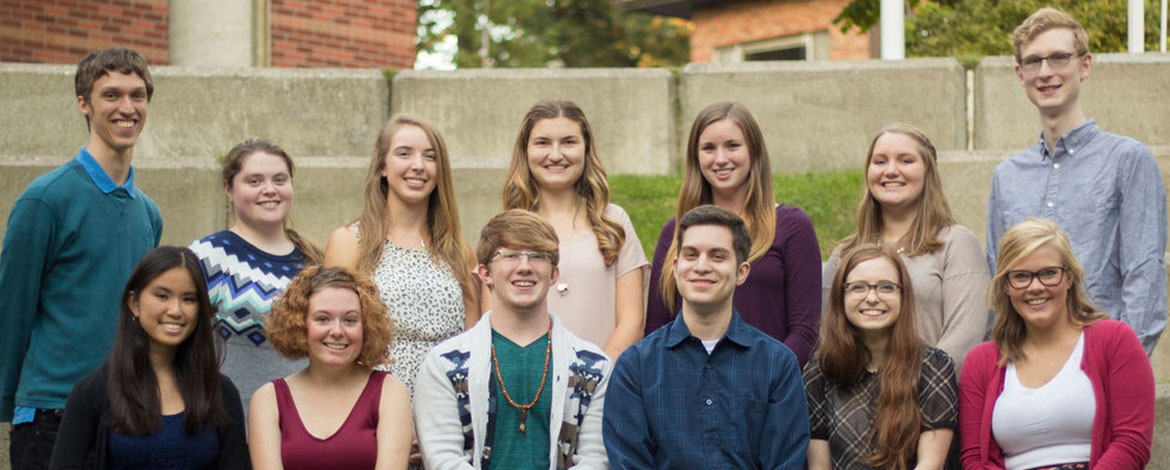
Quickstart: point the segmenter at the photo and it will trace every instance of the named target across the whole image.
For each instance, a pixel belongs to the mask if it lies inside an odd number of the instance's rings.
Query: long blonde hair
[[[1063,276],[1070,284],[1066,297],[1066,312],[1071,323],[1079,327],[1087,326],[1109,316],[1099,311],[1084,290],[1084,271],[1073,252],[1067,235],[1051,220],[1029,217],[1025,220],[1009,229],[1000,242],[996,262],[996,270],[988,287],[988,304],[994,310],[995,320],[991,336],[1000,353],[999,366],[1024,358],[1022,347],[1028,333],[1024,321],[1012,304],[1008,289],[1007,273],[1015,268],[1023,259],[1042,247],[1049,244],[1059,252],[1064,270]]]
[[[762,257],[773,243],[776,229],[776,213],[769,158],[761,131],[753,116],[742,104],[730,102],[719,102],[706,106],[696,117],[691,128],[688,140],[685,171],[677,207],[676,224],[686,212],[700,205],[713,203],[711,184],[703,177],[698,158],[700,134],[710,125],[724,119],[729,119],[738,126],[743,133],[750,157],[750,171],[748,176],[744,212],[746,225],[753,241],[748,260],[752,262]],[[670,311],[676,310],[677,287],[672,269],[663,269],[660,280],[662,298]],[[665,259],[667,265],[677,256],[679,241],[677,226]]]
[[[515,143],[509,173],[502,191],[503,210],[520,209],[536,211],[540,204],[539,187],[529,168],[527,148],[533,128],[538,121],[563,117],[579,124],[586,149],[582,176],[575,183],[576,193],[584,200],[587,218],[598,241],[599,250],[607,267],[614,265],[626,235],[622,224],[603,214],[609,202],[609,189],[606,174],[597,152],[591,128],[581,108],[569,100],[544,100],[535,104],[525,115]]]
[[[910,137],[917,145],[920,156],[925,168],[923,180],[923,189],[918,201],[915,218],[906,234],[899,240],[898,245],[904,249],[903,254],[908,257],[932,252],[942,247],[945,243],[937,237],[941,230],[955,223],[943,190],[937,166],[937,153],[934,146],[924,132],[909,124],[897,123],[885,127],[871,140],[866,157],[863,176],[863,193],[857,214],[857,232],[842,240],[839,245],[842,251],[867,243],[880,243],[883,226],[881,205],[871,193],[867,181],[868,169],[872,161],[876,142],[883,136],[890,133],[897,133]]]
[[[382,174],[393,136],[405,126],[415,126],[423,130],[435,151],[436,169],[436,184],[427,201],[427,229],[430,241],[426,248],[434,261],[446,264],[452,271],[461,288],[466,303],[472,303],[478,296],[471,276],[472,264],[470,247],[462,235],[451,175],[450,162],[444,140],[435,127],[428,122],[416,116],[401,114],[393,117],[384,125],[378,136],[366,178],[361,215],[359,219],[361,229],[367,236],[359,238],[359,254],[358,271],[364,274],[372,274],[380,260],[388,222],[386,217],[389,186]]]

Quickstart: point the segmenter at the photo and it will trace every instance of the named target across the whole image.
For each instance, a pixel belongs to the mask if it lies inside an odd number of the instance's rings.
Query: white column
[[[904,23],[904,0],[881,0],[880,7],[880,36],[881,58],[885,60],[897,60],[905,58]]]
[[[253,0],[169,0],[169,49],[171,65],[194,66],[248,67],[254,66],[253,29]]]
[[[1161,0],[1161,18],[1160,39],[1159,43],[1161,52],[1166,52],[1167,42],[1167,20],[1168,0]]]
[[[1128,53],[1139,54],[1144,52],[1144,5],[1142,0],[1128,0],[1128,19],[1127,23],[1128,37]]]

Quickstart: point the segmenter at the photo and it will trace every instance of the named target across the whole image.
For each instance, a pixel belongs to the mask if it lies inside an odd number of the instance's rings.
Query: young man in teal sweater
[[[70,161],[33,181],[12,207],[0,253],[0,341],[0,422],[12,422],[10,449],[11,468],[24,470],[47,468],[64,403],[75,381],[97,367],[109,352],[116,329],[121,290],[138,260],[159,243],[163,223],[157,205],[135,186],[131,161],[133,147],[144,125],[153,86],[145,58],[128,49],[107,49],[93,52],[79,62],[74,82],[79,112],[85,117],[90,135],[89,143]]]

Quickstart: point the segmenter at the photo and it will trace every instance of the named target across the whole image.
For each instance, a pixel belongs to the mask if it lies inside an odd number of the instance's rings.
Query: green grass
[[[862,175],[860,170],[847,170],[799,174],[778,174],[773,177],[773,184],[776,198],[779,203],[798,207],[808,214],[814,225],[821,250],[822,259],[826,258],[836,242],[855,231],[854,223],[857,204],[860,197]],[[682,178],[681,174],[648,176],[628,175],[610,175],[611,200],[625,209],[630,216],[647,257],[652,256],[662,225],[675,216],[678,193]]]

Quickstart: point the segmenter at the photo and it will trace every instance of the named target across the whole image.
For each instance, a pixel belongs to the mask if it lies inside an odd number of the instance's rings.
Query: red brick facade
[[[355,67],[378,68],[412,68],[415,60],[416,11],[415,0],[271,0],[270,18],[271,46],[271,65],[277,67]]]
[[[270,65],[276,67],[413,68],[415,56],[416,12],[414,0],[269,0]],[[154,65],[169,64],[168,0],[3,0],[0,4],[0,62],[73,63],[93,49],[115,46],[132,48],[140,52]]]
[[[715,48],[748,42],[822,31],[829,32],[830,60],[871,59],[870,39],[864,34],[858,34],[855,29],[849,34],[843,34],[832,22],[850,0],[750,0],[746,1],[731,1],[717,7],[696,8],[691,15],[696,26],[691,39],[691,62],[712,62]]]
[[[169,60],[168,41],[168,0],[3,0],[0,4],[0,62],[75,63],[90,51],[104,47],[117,46],[132,48],[140,52],[153,64],[167,64]]]

